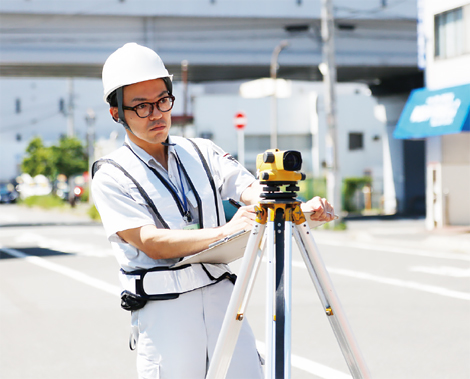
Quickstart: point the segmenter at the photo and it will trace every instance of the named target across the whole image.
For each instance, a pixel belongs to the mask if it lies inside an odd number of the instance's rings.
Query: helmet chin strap
[[[127,123],[125,119],[124,111],[123,106],[123,87],[119,87],[116,91],[116,95],[118,107],[118,118],[117,122],[123,125],[125,128],[127,130],[134,134]]]

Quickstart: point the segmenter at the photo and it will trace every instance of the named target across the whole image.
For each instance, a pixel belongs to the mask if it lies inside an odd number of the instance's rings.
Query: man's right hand
[[[223,234],[227,236],[232,235],[242,230],[246,231],[251,230],[256,219],[255,205],[249,205],[240,207],[232,218],[228,223],[221,227],[223,230]]]

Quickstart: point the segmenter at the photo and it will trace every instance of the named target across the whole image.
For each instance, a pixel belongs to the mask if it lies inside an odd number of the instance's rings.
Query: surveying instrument
[[[292,236],[294,236],[310,276],[353,378],[368,379],[370,375],[359,349],[312,235],[310,228],[300,207],[300,201],[295,198],[298,190],[297,181],[305,179],[305,175],[300,172],[302,161],[300,152],[271,149],[257,156],[256,166],[261,185],[265,185],[257,210],[257,217],[248,240],[238,277],[229,303],[206,379],[220,379],[226,376],[244,317],[250,294],[266,247],[268,264],[267,275],[266,349],[265,379],[290,378],[291,368],[291,322]],[[280,186],[287,186],[284,191],[280,191]],[[266,226],[268,226],[266,238],[264,236]]]

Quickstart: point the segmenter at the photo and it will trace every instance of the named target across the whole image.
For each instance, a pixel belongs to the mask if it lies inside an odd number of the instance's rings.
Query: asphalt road
[[[0,227],[0,378],[95,379],[135,378],[135,353],[128,349],[129,313],[121,309],[119,303],[118,268],[101,226],[72,220],[66,225],[52,218],[49,223],[40,223],[34,214],[30,214],[31,224],[22,226],[13,221],[15,208],[0,206],[0,221],[11,218],[10,226]],[[386,244],[373,244],[351,247],[347,241],[331,239],[318,232],[317,242],[339,298],[373,378],[452,379],[470,378],[470,255],[446,253],[433,254],[426,250],[387,248]],[[293,275],[292,378],[348,378],[348,369],[309,276],[294,243]],[[263,264],[246,312],[262,351],[265,338],[265,269]],[[240,265],[239,261],[232,265],[236,272]]]

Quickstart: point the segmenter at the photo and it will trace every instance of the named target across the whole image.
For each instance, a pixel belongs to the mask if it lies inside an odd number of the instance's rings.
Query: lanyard
[[[151,170],[161,181],[169,191],[172,195],[185,222],[188,223],[192,222],[192,216],[189,209],[187,198],[185,191],[183,179],[183,174],[186,174],[183,166],[178,156],[175,151],[176,163],[179,177],[180,181],[182,195],[180,199],[179,192],[175,185],[170,181],[166,180],[158,171],[148,165],[147,165]],[[181,167],[183,168],[183,172],[182,174]]]
[[[175,157],[176,157],[177,165],[180,177],[180,181],[182,177],[180,170],[180,167],[183,173],[187,180],[187,182],[193,193],[196,199],[198,211],[199,221],[199,227],[203,229],[203,217],[202,202],[197,191],[192,182],[184,166],[181,162],[179,157],[176,151],[174,151]],[[181,183],[184,192],[184,187],[182,182]],[[191,217],[189,210],[188,211],[189,217]],[[190,222],[192,221],[187,221]]]
[[[183,218],[186,223],[188,223],[192,221],[192,217],[189,211],[189,209],[187,199],[185,192],[184,185],[182,178],[182,174],[180,166],[182,166],[182,165],[179,158],[177,154],[175,153],[177,167],[179,176],[182,194],[182,202],[178,195],[178,192],[176,188],[175,189],[176,194],[178,197],[179,202],[183,208],[184,213]]]
[[[173,184],[168,182],[156,169],[152,167],[134,152],[130,146],[126,142],[124,144],[144,165],[148,167],[167,189],[169,191],[173,198],[184,221],[188,223],[192,222],[192,215],[190,214],[186,196],[184,191],[184,187],[182,179],[181,171],[186,178],[189,186],[192,190],[196,198],[197,205],[198,209],[199,223],[200,228],[203,228],[203,219],[202,202],[189,176],[180,160],[180,159],[175,150],[174,154],[176,158],[179,175],[183,193],[183,200],[181,200],[176,189]]]

